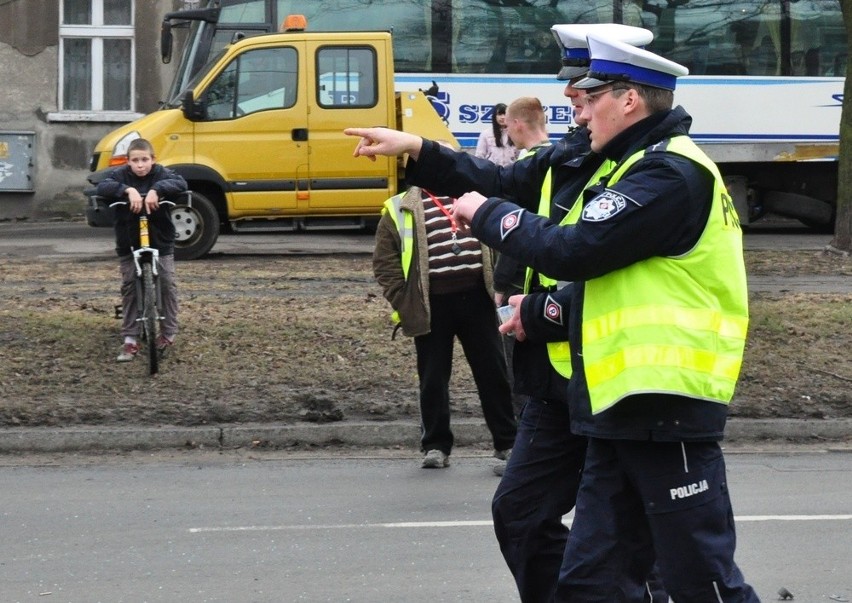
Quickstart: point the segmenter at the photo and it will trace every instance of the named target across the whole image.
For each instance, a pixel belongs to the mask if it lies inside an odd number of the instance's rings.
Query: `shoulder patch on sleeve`
[[[606,189],[583,207],[582,220],[589,222],[599,222],[607,220],[622,211],[626,206],[628,198],[623,195],[611,189]]]
[[[549,321],[559,326],[564,326],[562,305],[558,302],[554,300],[552,296],[548,295],[545,301],[544,308],[544,318]]]
[[[500,230],[501,240],[505,240],[508,235],[520,225],[522,213],[526,210],[519,208],[503,216],[500,225]]]

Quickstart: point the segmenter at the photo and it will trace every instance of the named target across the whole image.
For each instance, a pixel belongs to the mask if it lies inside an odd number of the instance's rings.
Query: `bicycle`
[[[164,318],[162,311],[162,293],[160,288],[158,266],[159,250],[150,247],[150,239],[147,208],[139,214],[139,246],[132,251],[136,272],[137,322],[142,322],[142,331],[141,340],[146,342],[149,375],[158,373],[160,356],[156,344],[160,329],[160,323]],[[110,210],[120,205],[129,205],[129,201],[115,201],[107,205]],[[160,200],[160,205],[177,206],[174,202],[167,200]],[[106,203],[106,199],[94,196],[95,203]]]

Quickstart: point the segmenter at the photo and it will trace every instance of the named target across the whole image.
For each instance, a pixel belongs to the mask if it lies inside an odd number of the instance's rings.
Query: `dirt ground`
[[[402,335],[392,342],[388,307],[373,279],[369,256],[242,256],[234,255],[178,264],[178,276],[181,304],[181,334],[157,376],[149,377],[143,357],[125,365],[114,362],[120,346],[115,306],[119,303],[117,261],[108,258],[39,262],[10,258],[0,263],[0,426],[137,425],[196,425],[221,423],[371,420],[384,421],[417,417],[417,384],[413,343]],[[852,294],[780,291],[752,293],[750,334],[740,384],[731,409],[732,416],[833,419],[852,416]],[[747,256],[749,275],[852,277],[852,260],[811,251],[750,251]],[[452,387],[454,416],[481,416],[475,390],[458,347]]]

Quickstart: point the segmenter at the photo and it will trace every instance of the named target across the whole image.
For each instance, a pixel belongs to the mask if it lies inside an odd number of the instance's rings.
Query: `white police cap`
[[[589,69],[590,57],[587,36],[591,34],[599,35],[606,38],[619,40],[635,46],[643,46],[651,42],[653,38],[653,33],[647,29],[614,23],[604,23],[602,24],[557,24],[552,27],[551,31],[560,49],[562,57],[562,67],[557,76],[557,80],[568,80],[585,75]]]
[[[594,88],[611,82],[620,81],[642,84],[663,89],[675,90],[677,77],[686,75],[690,72],[683,66],[644,49],[638,48],[614,39],[590,34],[588,40],[591,61],[587,77],[575,84],[575,88],[584,89]]]

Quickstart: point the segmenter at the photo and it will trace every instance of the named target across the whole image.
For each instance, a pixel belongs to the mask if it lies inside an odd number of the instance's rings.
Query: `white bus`
[[[186,28],[175,79],[170,92],[171,102],[178,102],[185,87],[209,57],[237,35],[252,35],[276,30],[288,14],[304,14],[311,31],[392,30],[397,90],[418,89],[427,91],[433,105],[463,146],[473,148],[480,132],[490,125],[492,106],[523,96],[537,96],[547,108],[550,135],[557,140],[573,125],[573,112],[555,75],[559,68],[558,50],[549,30],[554,23],[618,22],[646,27],[656,35],[649,49],[689,67],[690,75],[680,80],[675,98],[694,118],[691,135],[720,166],[735,200],[743,224],[748,225],[770,212],[792,216],[817,229],[832,230],[836,203],[839,130],[847,56],[846,38],[839,0],[227,0],[219,0],[192,10],[169,13],[164,20],[164,58],[170,55],[171,28]]]

